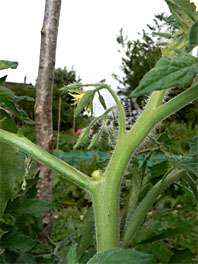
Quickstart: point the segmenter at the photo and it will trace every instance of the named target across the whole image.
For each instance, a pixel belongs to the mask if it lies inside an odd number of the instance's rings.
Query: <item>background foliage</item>
[[[55,70],[54,79],[53,105],[53,124],[54,130],[57,130],[58,124],[58,116],[59,98],[61,95],[61,122],[60,124],[61,130],[67,131],[71,129],[73,125],[73,114],[74,108],[72,105],[73,102],[71,98],[68,94],[60,94],[59,89],[62,87],[71,83],[75,83],[81,81],[80,77],[77,77],[74,69],[68,70],[65,66],[64,70],[59,68]],[[34,103],[36,92],[36,86],[25,86],[17,84],[11,88],[16,96],[27,96],[32,98],[32,99],[20,101],[18,103],[18,107],[24,110],[34,121]],[[86,123],[87,119],[86,117],[82,116],[76,118],[76,129],[83,128]]]

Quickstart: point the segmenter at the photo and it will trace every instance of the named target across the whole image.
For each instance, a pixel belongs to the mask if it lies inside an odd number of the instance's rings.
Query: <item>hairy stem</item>
[[[135,150],[148,134],[155,125],[160,121],[181,108],[196,98],[197,94],[194,87],[190,88],[180,95],[176,97],[175,101],[170,100],[167,104],[162,105],[162,100],[165,93],[164,91],[154,92],[144,111],[138,120],[129,132],[128,134],[124,134],[117,143],[113,154],[106,170],[104,174],[105,188],[108,193],[109,191],[108,199],[103,201],[100,206],[100,211],[101,217],[99,214],[95,214],[96,218],[96,227],[100,224],[100,228],[96,228],[97,237],[97,243],[102,247],[98,249],[101,251],[109,249],[109,244],[104,244],[103,235],[107,234],[107,232],[109,237],[112,231],[106,232],[105,225],[107,225],[109,220],[102,212],[105,212],[105,214],[109,215],[113,214],[115,218],[111,223],[112,224],[111,229],[118,232],[120,231],[116,224],[119,222],[119,201],[120,183],[132,154]],[[141,216],[145,215],[144,209],[139,209]],[[117,244],[116,240],[119,235],[119,233],[114,237],[114,243]],[[102,195],[100,199],[104,200]],[[111,210],[115,210],[114,214]],[[95,207],[97,211],[97,204]],[[163,184],[165,185],[168,180]],[[105,241],[107,238],[105,235]]]
[[[102,89],[107,89],[113,98],[116,104],[118,110],[119,116],[119,138],[120,138],[124,135],[126,131],[125,124],[125,117],[123,109],[121,104],[117,96],[114,91],[113,91],[109,85],[105,84],[104,84],[98,83],[100,84],[89,84],[83,85],[84,87],[95,86],[96,86],[95,91],[96,92]]]
[[[148,105],[147,103],[147,108],[148,108],[152,107],[150,108],[154,109],[161,105],[163,100],[166,93],[166,90],[161,90],[163,91],[157,91],[153,92],[150,99],[149,100]]]
[[[95,218],[96,234],[97,248],[97,252],[101,252],[109,249],[119,247],[119,224],[118,211],[119,203],[118,194],[119,194],[118,190],[119,186],[112,185],[110,186],[107,181],[103,177],[102,181],[98,182],[93,193],[92,194],[92,198]]]
[[[164,119],[173,113],[177,111],[186,105],[190,103],[198,98],[198,93],[197,91],[198,87],[198,83],[195,83],[195,84],[186,90],[175,97],[159,107],[158,109],[158,113],[155,115],[159,118],[158,119],[162,120]]]
[[[124,135],[126,131],[125,124],[125,117],[124,113],[123,108],[117,96],[114,91],[109,87],[111,86],[105,85],[105,87],[109,92],[112,96],[117,106],[119,115],[119,136],[120,138]]]

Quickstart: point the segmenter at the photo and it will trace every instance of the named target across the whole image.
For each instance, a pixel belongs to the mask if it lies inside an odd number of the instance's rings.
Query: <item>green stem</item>
[[[92,191],[93,183],[92,179],[86,175],[71,166],[63,161],[55,157],[33,143],[24,137],[23,136],[19,136],[13,133],[0,129],[0,141],[13,145],[17,148],[23,151],[29,155],[36,160],[42,163],[57,172],[66,177],[67,179],[83,188],[91,192]]]
[[[90,128],[97,122],[101,119],[104,118],[105,119],[109,113],[110,112],[114,109],[118,108],[115,106],[113,106],[109,108],[101,115],[92,120],[89,126]]]
[[[94,198],[93,196],[95,214],[96,230],[98,249],[100,251],[106,250],[113,247],[118,246],[119,228],[118,229],[119,209],[119,199],[120,183],[128,163],[132,154],[135,150],[148,134],[153,127],[160,121],[169,115],[180,109],[182,107],[198,97],[194,88],[189,88],[185,92],[163,105],[161,105],[165,91],[158,92],[154,92],[144,111],[138,120],[129,132],[128,134],[124,134],[117,143],[110,161],[104,175],[104,184],[98,192],[94,192]],[[111,224],[109,227],[109,220]],[[114,234],[111,232],[117,232]],[[104,228],[108,226],[108,228]]]
[[[186,174],[185,173],[184,171],[178,170],[176,169],[169,174],[163,182],[163,179],[161,180],[152,187],[146,195],[140,204],[132,215],[127,228],[124,235],[123,242],[123,246],[126,247],[128,246],[133,237],[137,231],[137,230],[142,223],[147,213],[150,209],[153,203],[156,199],[158,195],[174,182]]]
[[[124,135],[125,135],[126,130],[125,125],[125,117],[124,113],[123,108],[118,98],[115,93],[110,87],[111,86],[107,86],[107,89],[114,99],[116,103],[118,108],[119,118],[119,134],[120,138]]]
[[[170,100],[166,103],[162,105],[158,108],[158,112],[156,115],[159,120],[162,120],[167,117],[173,113],[177,111],[186,105],[195,100],[198,98],[198,90],[197,92],[198,87],[198,83],[195,83],[194,85],[189,88],[172,99]]]
[[[96,234],[97,248],[97,252],[101,252],[109,249],[119,247],[119,226],[118,211],[119,203],[118,194],[119,196],[118,189],[119,187],[114,185],[110,185],[105,181],[103,176],[102,181],[98,182],[97,186],[95,186],[95,190],[92,194],[92,198],[95,218]]]
[[[113,90],[111,89],[109,85],[105,84],[101,84],[99,89],[106,88],[112,96],[117,106],[119,115],[119,136],[120,138],[124,135],[126,131],[125,124],[125,117],[123,109],[121,104],[117,96]]]
[[[117,96],[114,91],[113,91],[109,85],[105,84],[100,84],[101,83],[97,84],[94,84],[90,85],[92,84],[84,85],[85,86],[96,86],[95,92],[99,91],[100,90],[105,88],[106,89],[107,89],[113,98],[117,106],[119,115],[119,138],[120,138],[124,135],[126,131],[125,124],[125,117],[124,113],[123,108]]]
[[[119,247],[119,207],[120,177],[123,173],[123,167],[117,165],[116,160],[119,164],[119,159],[121,159],[121,154],[124,149],[122,145],[118,141],[113,155],[113,159],[111,159],[110,164],[105,172],[102,176],[101,180],[94,186],[92,194],[93,194],[93,202],[95,218],[96,229],[97,245],[97,250],[100,252],[112,248]]]
[[[165,95],[166,91],[167,90],[163,90],[161,91],[156,91],[152,93],[151,98],[150,98],[148,103],[147,105],[147,109],[151,107],[153,109],[154,109],[161,105]]]

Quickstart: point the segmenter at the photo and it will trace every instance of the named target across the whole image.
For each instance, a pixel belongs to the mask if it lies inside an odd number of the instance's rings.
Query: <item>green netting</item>
[[[107,159],[108,157],[108,153],[99,151],[93,151],[79,152],[75,152],[67,153],[58,151],[54,151],[54,156],[63,160],[71,165],[73,165],[79,163],[83,160],[91,161],[94,157],[97,157],[98,161],[103,161]]]
[[[95,150],[91,151],[79,152],[63,152],[54,150],[54,156],[56,156],[58,158],[63,160],[71,165],[78,164],[82,162],[83,160],[86,161],[93,161],[91,160],[95,158],[98,160],[96,161],[101,161],[101,162],[107,159],[110,155],[109,153]],[[151,166],[155,164],[163,161],[167,159],[166,158],[164,155],[159,155],[157,156],[151,156],[149,160],[147,162],[148,166]],[[138,156],[139,165],[144,160],[144,156]],[[172,156],[176,159],[178,159],[181,157],[178,155],[174,155]],[[19,152],[20,157],[21,156],[25,156],[23,152]],[[185,158],[190,158],[192,157],[184,156],[182,157]]]

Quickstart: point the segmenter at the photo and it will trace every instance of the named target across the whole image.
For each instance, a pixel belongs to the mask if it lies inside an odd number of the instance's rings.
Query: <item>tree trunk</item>
[[[38,81],[36,89],[35,117],[36,125],[36,140],[38,145],[50,153],[53,153],[53,147],[54,143],[53,136],[52,111],[53,84],[54,78],[55,59],[57,39],[59,20],[61,5],[61,0],[46,0],[44,17],[43,26],[41,32],[41,40],[40,57],[38,77]],[[40,169],[40,179],[38,182],[37,188],[38,192],[37,197],[47,202],[52,202],[52,192],[51,171],[50,169],[41,164],[38,164],[38,169]],[[52,224],[52,212],[47,212],[43,214],[43,219],[41,225],[43,238],[45,234],[50,235]]]

